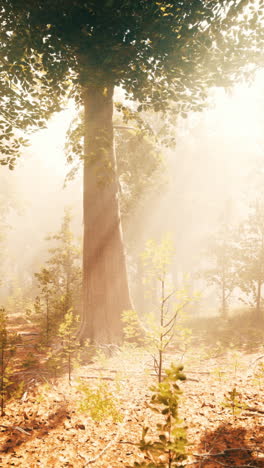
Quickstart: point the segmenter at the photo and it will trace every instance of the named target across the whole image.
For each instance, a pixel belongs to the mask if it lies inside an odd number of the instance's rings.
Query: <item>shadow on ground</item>
[[[7,427],[1,434],[6,433],[6,436],[0,448],[0,451],[5,453],[13,451],[17,447],[22,445],[33,439],[38,438],[43,439],[51,431],[62,425],[63,421],[67,418],[69,418],[69,413],[64,405],[57,409],[54,413],[50,414],[46,420],[42,418],[38,419],[36,418],[26,421],[20,426],[13,426]]]
[[[220,467],[231,468],[237,467],[244,468],[264,468],[264,427],[256,425],[246,428],[240,425],[235,426],[230,423],[223,423],[215,431],[206,431],[201,438],[198,449],[199,457],[197,455],[197,463],[192,465],[201,468],[216,468]]]

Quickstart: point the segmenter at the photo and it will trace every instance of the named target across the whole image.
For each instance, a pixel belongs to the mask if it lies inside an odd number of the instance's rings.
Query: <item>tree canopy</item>
[[[78,102],[82,101],[82,87],[90,85],[103,86],[124,86],[128,96],[139,101],[141,109],[151,105],[156,110],[164,109],[172,99],[178,103],[176,110],[184,114],[189,107],[200,110],[210,85],[229,85],[250,61],[260,63],[263,34],[261,23],[264,6],[263,0],[254,3],[249,0],[228,0],[152,1],[141,0],[67,1],[2,0],[0,9],[1,27],[0,41],[1,45],[0,65],[1,85],[1,139],[6,139],[1,146],[2,162],[10,161],[11,157],[18,152],[22,140],[12,139],[14,129],[40,127],[44,125],[43,117],[49,117],[52,112],[60,109],[61,101],[67,93],[76,98]],[[6,145],[6,140],[13,142]],[[10,167],[15,163],[12,159]]]

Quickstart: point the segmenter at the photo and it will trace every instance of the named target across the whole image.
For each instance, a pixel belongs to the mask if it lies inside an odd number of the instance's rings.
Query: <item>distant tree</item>
[[[120,223],[116,166],[113,144],[113,94],[115,86],[124,86],[128,97],[141,102],[139,109],[152,108],[156,111],[164,110],[170,101],[175,100],[175,112],[184,116],[189,109],[201,110],[210,86],[227,86],[234,82],[243,67],[252,59],[255,63],[262,54],[263,33],[261,20],[262,6],[252,4],[249,0],[237,0],[207,1],[199,0],[166,2],[135,0],[72,1],[68,0],[2,0],[0,12],[1,24],[1,72],[12,94],[3,108],[14,113],[10,129],[28,109],[31,114],[29,122],[21,121],[22,128],[33,123],[30,96],[35,101],[40,91],[41,102],[45,104],[36,118],[41,123],[39,115],[47,117],[70,95],[84,108],[84,235],[83,262],[83,297],[84,305],[80,331],[81,337],[99,341],[119,341],[122,334],[121,311],[131,307]],[[9,127],[4,127],[5,136],[9,135]],[[15,88],[20,99],[12,95]],[[49,102],[54,96],[54,109]],[[245,6],[249,6],[247,13],[243,16]],[[246,73],[252,71],[246,67]]]
[[[201,276],[204,277],[208,284],[216,286],[220,301],[220,313],[223,318],[227,318],[228,314],[228,304],[234,290],[238,283],[238,261],[236,256],[237,252],[237,245],[234,228],[231,226],[223,223],[219,229],[209,240],[209,245],[207,249],[207,253],[210,266],[201,272]]]
[[[17,210],[18,206],[18,202],[14,193],[14,186],[11,180],[7,177],[7,173],[1,173],[0,176],[0,286],[7,287],[6,274],[6,259],[7,255],[6,242],[10,226],[8,222],[8,216],[12,210]]]
[[[48,240],[57,242],[56,247],[50,248],[49,253],[51,254],[44,267],[39,272],[35,274],[40,292],[35,301],[35,311],[44,334],[46,344],[50,344],[51,338],[55,336],[61,322],[64,320],[65,314],[71,310],[80,309],[81,278],[81,268],[80,266],[81,254],[79,246],[74,242],[74,238],[71,229],[71,215],[69,210],[66,209],[60,231],[56,234],[48,237]]]
[[[255,315],[257,320],[263,319],[263,302],[262,291],[264,280],[264,204],[263,200],[258,200],[252,208],[250,213],[245,221],[241,225],[239,234],[239,249],[238,253],[239,269],[238,285],[242,291],[246,296],[246,299],[242,298],[243,301],[249,304],[255,309]]]

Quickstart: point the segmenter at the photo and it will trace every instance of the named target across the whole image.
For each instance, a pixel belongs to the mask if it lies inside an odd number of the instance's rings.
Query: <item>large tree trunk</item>
[[[121,228],[118,195],[118,183],[116,175],[116,165],[113,141],[113,126],[112,122],[113,106],[113,86],[106,88],[91,86],[83,91],[84,107],[84,196],[83,200],[84,220],[83,265],[83,311],[81,323],[80,336],[82,340],[89,338],[92,342],[107,343],[120,342],[122,337],[122,329],[121,314],[123,310],[131,308]]]

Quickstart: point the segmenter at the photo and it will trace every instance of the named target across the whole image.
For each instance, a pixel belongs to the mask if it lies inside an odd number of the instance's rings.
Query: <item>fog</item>
[[[251,202],[260,197],[264,178],[263,133],[264,113],[263,74],[259,73],[252,85],[242,84],[227,94],[222,88],[212,91],[211,106],[200,113],[189,114],[187,119],[175,119],[175,148],[163,148],[164,169],[161,187],[144,197],[144,203],[134,210],[126,225],[125,239],[129,238],[126,247],[129,271],[133,271],[133,252],[139,253],[144,247],[144,242],[150,238],[161,239],[168,231],[173,236],[176,252],[175,267],[179,278],[186,273],[195,274],[206,260],[204,252],[208,237],[217,230],[224,218],[230,224],[239,222],[247,212]],[[70,104],[68,109],[52,118],[47,129],[30,136],[31,145],[25,150],[13,172],[2,166],[0,175],[2,199],[12,205],[6,211],[5,222],[8,226],[3,244],[4,248],[2,273],[1,302],[5,301],[11,283],[21,284],[33,277],[47,259],[49,245],[45,239],[49,234],[57,232],[61,224],[65,207],[72,207],[72,229],[77,239],[82,237],[82,179],[80,174],[63,189],[65,178],[68,171],[64,149],[66,131],[74,114],[74,107]],[[206,307],[207,296],[213,297],[211,289],[206,289],[199,279],[193,282],[204,289],[203,303]]]

